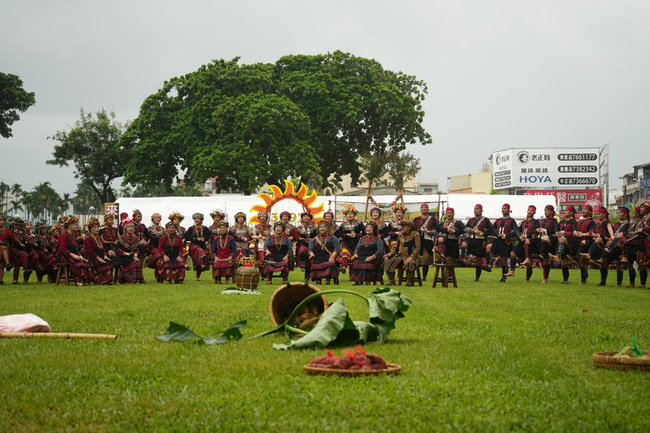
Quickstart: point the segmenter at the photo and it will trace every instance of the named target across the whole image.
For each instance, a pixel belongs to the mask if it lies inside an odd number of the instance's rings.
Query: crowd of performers
[[[394,219],[382,220],[382,209],[376,207],[370,210],[371,220],[363,222],[356,218],[357,211],[352,205],[343,209],[344,220],[337,224],[332,211],[326,211],[317,225],[311,213],[303,212],[295,225],[290,222],[291,214],[284,211],[272,226],[264,210],[257,215],[259,223],[251,226],[246,224],[246,213],[238,212],[232,226],[225,220],[226,214],[217,208],[210,215],[214,222],[206,227],[202,213],[192,214],[193,223],[187,230],[181,225],[184,215],[174,211],[165,226],[159,213],[152,214],[149,227],[142,223],[143,214],[136,209],[130,218],[122,213],[120,224],[115,224],[115,215],[106,215],[102,224],[96,217],[88,221],[83,235],[76,217],[63,217],[55,226],[38,225],[16,218],[7,225],[7,218],[0,214],[0,284],[6,270],[13,270],[13,284],[19,284],[19,272],[22,267],[24,284],[34,272],[38,282],[54,280],[58,269],[64,266],[78,285],[119,283],[126,284],[144,283],[143,267],[153,268],[157,282],[180,283],[184,281],[190,258],[197,280],[211,269],[215,284],[234,282],[235,269],[243,258],[257,266],[269,285],[276,274],[286,284],[290,270],[301,269],[307,281],[329,284],[338,282],[340,274],[348,273],[354,285],[375,284],[386,275],[390,286],[405,279],[405,285],[413,285],[415,276],[421,268],[424,281],[431,263],[466,264],[475,267],[475,281],[479,281],[482,271],[491,271],[494,266],[501,267],[501,282],[514,275],[517,267],[524,267],[526,283],[532,279],[534,264],[540,265],[543,273],[542,284],[548,281],[553,261],[562,269],[562,283],[569,283],[569,267],[579,267],[582,285],[587,282],[590,268],[600,270],[600,285],[606,284],[610,266],[616,268],[616,286],[622,286],[625,270],[629,275],[629,287],[634,287],[638,270],[640,287],[645,287],[650,249],[650,200],[631,211],[624,207],[618,208],[619,223],[611,224],[607,209],[584,205],[581,219],[575,220],[575,208],[567,206],[559,223],[553,205],[545,206],[543,219],[536,218],[537,209],[530,205],[525,219],[519,223],[510,216],[510,205],[503,204],[501,217],[492,222],[484,216],[482,206],[478,203],[474,209],[474,217],[465,222],[455,219],[453,207],[448,209],[440,222],[425,203],[420,206],[420,215],[412,220],[404,219],[406,208],[401,203],[393,206]]]

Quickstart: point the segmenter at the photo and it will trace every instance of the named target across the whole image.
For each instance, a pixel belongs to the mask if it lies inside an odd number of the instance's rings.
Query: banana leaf
[[[197,344],[222,344],[232,340],[234,341],[239,340],[244,336],[239,329],[247,325],[247,320],[243,320],[232,325],[224,331],[219,331],[209,336],[205,337],[198,334],[183,325],[170,321],[170,324],[165,334],[161,336],[156,337],[157,340],[165,342],[175,341],[184,342],[188,341]]]

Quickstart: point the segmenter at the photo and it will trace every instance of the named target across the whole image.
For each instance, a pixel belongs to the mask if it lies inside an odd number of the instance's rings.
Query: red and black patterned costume
[[[87,233],[84,241],[86,257],[90,263],[93,274],[92,280],[94,284],[100,285],[107,284],[111,284],[113,279],[112,273],[113,267],[111,262],[107,255],[102,242],[99,236],[94,237],[91,233]]]
[[[78,258],[73,258],[72,254],[78,257],[82,257],[75,237],[66,230],[64,230],[58,238],[58,248],[59,260],[63,260],[67,262],[69,266],[70,272],[78,285],[92,281],[93,274],[89,263]]]
[[[237,255],[237,245],[232,235],[226,234],[224,235],[220,234],[213,238],[212,245],[213,267],[213,278],[216,280],[222,277],[230,278],[234,273],[234,260]]]
[[[122,284],[140,284],[144,283],[143,270],[143,265],[138,255],[140,248],[140,238],[134,233],[129,233],[126,229],[125,232],[121,237],[118,242],[117,254],[120,261],[120,268],[118,277],[118,281]]]
[[[367,282],[375,282],[380,280],[382,273],[383,243],[381,239],[378,235],[374,235],[370,236],[366,235],[360,239],[354,252],[354,254],[359,257],[352,263],[350,270],[350,279],[358,283]],[[372,257],[370,261],[367,260]]]
[[[160,258],[157,262],[156,275],[157,279],[163,280],[169,282],[183,282],[185,278],[185,265],[183,258],[185,251],[183,238],[177,235],[173,236],[166,234],[160,238],[158,246],[159,254]],[[166,262],[163,260],[166,255],[170,259]]]

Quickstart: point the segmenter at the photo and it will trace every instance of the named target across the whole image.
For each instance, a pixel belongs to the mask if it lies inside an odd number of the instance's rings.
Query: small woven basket
[[[320,292],[319,288],[307,283],[291,283],[289,282],[279,287],[272,295],[270,301],[270,314],[273,325],[276,327],[285,322],[295,308],[301,302],[308,296],[314,293]],[[304,308],[315,316],[318,316],[324,312],[328,305],[325,296],[320,296],[311,300]]]
[[[304,365],[303,368],[308,374],[317,375],[327,375],[350,376],[364,376],[368,375],[373,376],[388,374],[398,375],[401,371],[401,366],[396,364],[387,364],[387,368],[380,370],[345,370],[341,369],[319,368],[313,367],[309,365]]]
[[[612,356],[619,352],[597,352],[592,355],[595,366],[603,368],[621,370],[643,370],[650,371],[650,358],[615,357]]]

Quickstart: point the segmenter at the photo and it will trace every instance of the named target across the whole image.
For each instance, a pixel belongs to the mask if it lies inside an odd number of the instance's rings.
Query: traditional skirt
[[[303,240],[299,240],[296,245],[296,256],[298,260],[298,266],[303,270],[309,263],[308,253],[309,253],[308,247],[308,243]]]
[[[173,281],[182,282],[185,277],[185,264],[181,261],[171,261],[164,263],[162,257],[157,264],[157,272],[164,281],[168,280]]]
[[[310,276],[312,280],[315,280],[325,278],[338,278],[339,274],[338,268],[338,264],[327,261],[319,263],[312,262],[310,270]]]
[[[118,282],[121,284],[133,284],[144,283],[143,271],[141,262],[132,261],[130,264],[122,264],[120,267],[118,277]]]
[[[40,265],[45,271],[54,269],[56,265],[56,259],[52,253],[51,255],[48,251],[42,250],[37,251],[38,256],[38,260]]]
[[[112,264],[109,259],[109,261],[105,261],[105,263],[101,263],[97,260],[91,260],[91,268],[93,272],[92,282],[97,285],[103,285],[112,282],[113,278],[112,272],[113,268]]]
[[[93,273],[90,267],[90,264],[86,262],[73,259],[70,257],[64,257],[65,261],[68,263],[71,274],[77,283],[81,282],[81,279],[84,279],[88,281],[92,281],[93,277]]]
[[[234,266],[232,262],[226,261],[215,261],[213,265],[213,278],[229,277],[234,275]]]
[[[468,252],[476,257],[485,257],[486,253],[486,249],[487,239],[482,239],[468,238],[466,241],[468,248]]]
[[[492,255],[498,257],[509,257],[513,249],[511,240],[507,238],[505,239],[497,238],[492,241]]]
[[[26,252],[18,249],[10,245],[9,248],[9,256],[10,264],[15,267],[21,267],[27,268],[29,267],[28,260],[28,256]]]
[[[350,280],[357,282],[377,281],[381,278],[382,271],[381,261],[376,259],[369,262],[365,261],[365,258],[360,258],[352,262],[350,270]]]
[[[275,261],[272,256],[268,256],[269,261],[270,260],[274,260],[276,264],[269,264],[265,266],[265,272],[289,272],[290,268],[290,263],[291,259],[290,259],[286,261],[279,260],[281,261]]]
[[[208,251],[194,244],[190,244],[189,248],[194,270],[200,269],[203,270],[209,269],[210,265],[210,261]]]

